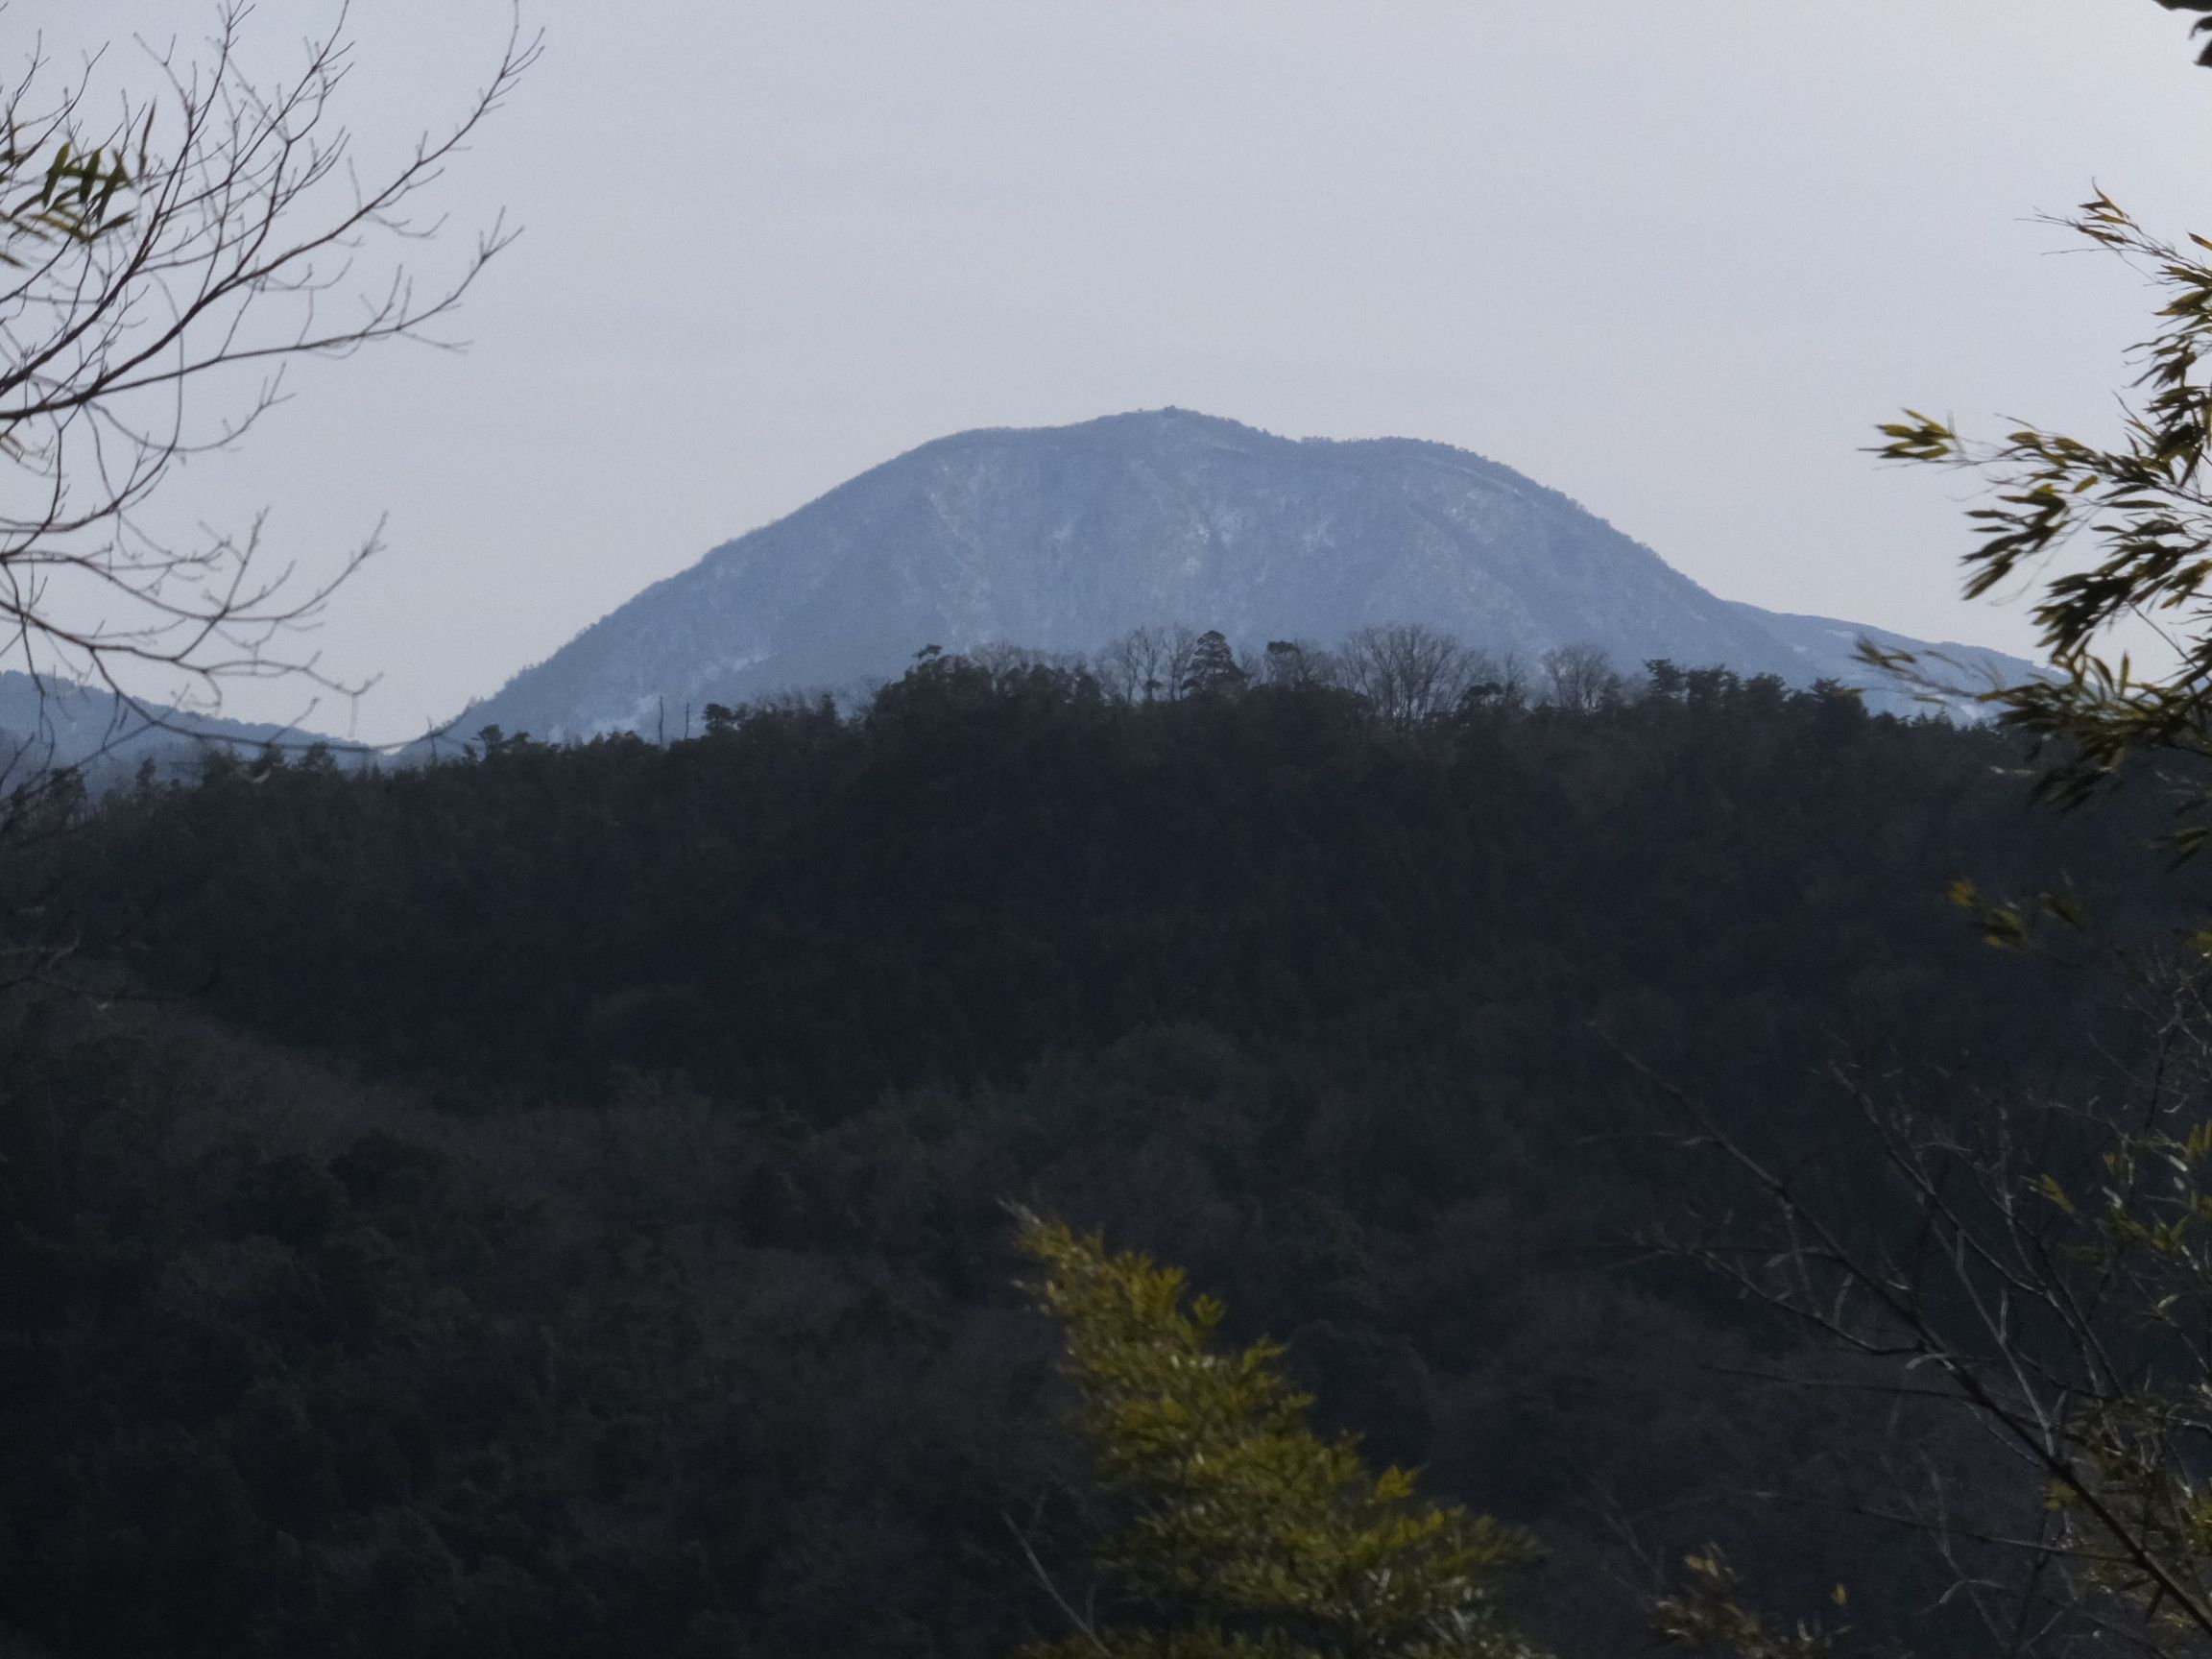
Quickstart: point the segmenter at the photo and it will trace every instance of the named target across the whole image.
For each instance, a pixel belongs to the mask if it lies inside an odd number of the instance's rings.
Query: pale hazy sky
[[[396,739],[448,716],[650,583],[873,464],[943,433],[1178,404],[1295,436],[1414,435],[1471,447],[1571,494],[1723,596],[2018,649],[2028,642],[2019,613],[1956,599],[1963,483],[1878,466],[1859,449],[1904,402],[1986,427],[1997,412],[2107,431],[2125,346],[2146,331],[2144,291],[2126,272],[2032,221],[2103,185],[2164,230],[2212,229],[2212,73],[2190,67],[2184,18],[2134,0],[527,0],[545,57],[446,183],[457,230],[505,207],[526,231],[485,277],[459,325],[467,354],[391,349],[312,372],[249,446],[180,474],[164,508],[182,521],[234,522],[264,505],[271,545],[312,565],[388,517],[387,550],[334,604],[321,639],[333,669],[383,677],[358,711],[358,736]],[[355,0],[350,121],[373,156],[449,109],[495,56],[507,14],[490,0]],[[213,10],[191,0],[12,0],[0,46],[72,53],[106,36],[201,32]],[[331,14],[301,0],[264,0],[252,31],[273,49]],[[298,695],[246,688],[228,706],[246,717],[299,714]]]

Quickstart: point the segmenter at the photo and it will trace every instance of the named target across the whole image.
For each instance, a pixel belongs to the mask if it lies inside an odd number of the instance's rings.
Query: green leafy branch
[[[0,230],[8,242],[59,239],[84,245],[131,224],[133,215],[117,204],[147,170],[153,115],[150,109],[138,144],[137,167],[128,164],[119,147],[81,149],[66,135],[56,144],[50,158],[40,165],[36,145],[27,145],[12,124],[0,143]],[[0,263],[20,267],[26,261],[11,248],[0,244]]]
[[[1888,460],[1963,468],[1988,480],[1993,500],[1970,513],[1979,540],[1966,558],[1968,597],[1984,595],[2080,541],[2094,549],[2084,565],[2047,576],[2031,611],[2051,673],[1972,693],[2003,726],[2029,733],[2052,749],[2037,793],[2063,808],[2079,805],[2114,781],[2131,757],[2147,753],[2198,757],[2212,756],[2212,502],[2204,466],[2212,432],[2212,378],[2204,370],[2212,333],[2212,241],[2192,234],[2186,248],[2154,236],[2102,190],[2071,217],[2053,221],[2138,266],[2165,296],[2158,331],[2133,350],[2141,366],[2116,445],[2106,446],[2028,425],[1990,445],[1971,444],[1948,423],[1914,410],[1878,429],[1883,441],[1872,451]],[[2129,619],[2146,620],[2174,642],[2175,661],[2150,671],[2104,644],[2113,628]],[[2203,845],[2212,789],[2200,775],[2185,787],[2171,846],[2184,857]],[[1921,665],[1917,655],[1865,645],[1863,660],[1911,679]]]
[[[1066,1369],[1083,1398],[1085,1427],[1104,1488],[1129,1504],[1128,1526],[1097,1552],[1101,1573],[1127,1597],[1129,1617],[1104,1630],[1086,1623],[1074,1637],[1031,1648],[1032,1659],[1079,1654],[1265,1655],[1392,1659],[1533,1659],[1535,1650],[1505,1624],[1494,1598],[1499,1575],[1536,1559],[1535,1543],[1517,1528],[1419,1497],[1410,1471],[1367,1468],[1354,1435],[1320,1436],[1306,1422],[1310,1404],[1276,1368],[1284,1350],[1264,1338],[1234,1351],[1220,1344],[1221,1303],[1188,1293],[1183,1275],[1138,1254],[1109,1254],[1100,1239],[1020,1211],[1020,1248],[1046,1270],[1030,1293],[1067,1331]]]

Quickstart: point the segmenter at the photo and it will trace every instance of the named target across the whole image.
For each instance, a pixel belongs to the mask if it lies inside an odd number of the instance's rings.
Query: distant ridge
[[[368,752],[294,727],[238,721],[174,709],[156,709],[159,725],[105,688],[14,671],[0,671],[0,767],[7,771],[1,788],[55,767],[85,768],[98,781],[151,758],[161,773],[187,770],[210,747],[253,754],[273,742],[301,747],[323,741],[341,757],[357,757]]]
[[[987,428],[935,440],[857,476],[785,517],[713,549],[688,570],[652,586],[456,720],[460,736],[490,724],[553,740],[623,730],[677,733],[684,712],[792,689],[845,688],[898,674],[926,644],[956,651],[998,640],[1049,651],[1091,652],[1136,626],[1164,622],[1219,629],[1243,648],[1294,637],[1329,642],[1364,624],[1419,620],[1492,651],[1532,656],[1566,642],[1600,645],[1626,670],[1652,657],[1777,674],[1797,685],[1831,677],[1894,698],[1854,660],[1857,637],[1911,648],[1921,643],[1864,624],[1772,613],[1717,597],[1566,496],[1479,455],[1421,439],[1290,440],[1227,420],[1168,408],[1048,428]],[[2032,665],[1988,650],[1940,646],[1961,662],[2017,679]]]

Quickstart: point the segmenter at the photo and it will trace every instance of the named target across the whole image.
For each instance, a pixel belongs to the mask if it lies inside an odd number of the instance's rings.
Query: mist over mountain
[[[686,709],[744,702],[787,689],[844,689],[898,674],[926,644],[959,651],[996,640],[1049,651],[1091,652],[1136,626],[1163,623],[1219,629],[1245,650],[1278,637],[1333,640],[1366,624],[1419,620],[1490,651],[1532,657],[1562,643],[1598,644],[1626,669],[1653,657],[1780,675],[1798,685],[1822,678],[1870,684],[1852,655],[1857,638],[1917,644],[1866,624],[1779,613],[1719,598],[1566,496],[1469,451],[1419,440],[1293,441],[1220,419],[1166,408],[1054,428],[976,430],[935,441],[863,473],[781,519],[715,548],[690,569],[652,586],[454,722],[462,735],[492,723],[555,740],[626,729],[677,735]],[[1996,653],[1956,646],[1954,653],[2016,678],[2030,665]]]
[[[95,784],[113,780],[151,758],[164,775],[189,769],[210,747],[249,755],[271,743],[300,748],[322,741],[342,760],[359,759],[367,751],[293,726],[243,721],[156,705],[133,707],[104,687],[15,671],[0,671],[0,770],[14,781],[55,767],[78,768]]]

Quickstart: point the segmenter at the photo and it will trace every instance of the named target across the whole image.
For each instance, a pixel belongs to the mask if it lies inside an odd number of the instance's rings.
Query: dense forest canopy
[[[1088,1050],[1147,1023],[1200,1020],[1240,1039],[1358,1045],[1433,1022],[1436,1057],[1499,1021],[1563,1020],[1549,1039],[1575,1049],[1574,1024],[1601,1016],[1669,1030],[1665,1059],[1744,1047],[1706,1020],[1809,1021],[1839,1037],[1913,1000],[1922,975],[1962,970],[1977,949],[1942,898],[1961,875],[1998,890],[2104,871],[2143,816],[2053,828],[2024,821],[2018,746],[1983,731],[1865,715],[1850,694],[1662,665],[1638,696],[1570,688],[1572,702],[1530,704],[1493,682],[1413,725],[1341,686],[1307,682],[1159,700],[1110,696],[1082,669],[936,655],[847,718],[822,701],[709,713],[706,737],[659,747],[625,734],[568,749],[489,732],[469,761],[347,778],[319,758],[210,759],[203,781],[112,797],[20,878],[60,883],[46,925],[74,937],[126,937],[134,973],[274,1036],[344,1055],[381,1075],[456,1077],[522,1098],[600,1098],[614,1077],[642,1073],[822,1122],[868,1106],[881,1088],[1013,1077],[1048,1053]],[[1933,1061],[2003,1037],[2024,1009],[1962,988],[1889,1036]],[[1503,1088],[1520,1064],[1502,1052],[1477,1073]]]
[[[1962,876],[1998,894],[2071,881],[2108,944],[2167,939],[2192,891],[2134,854],[2164,814],[2148,789],[2097,815],[2034,814],[2018,742],[1984,729],[1868,714],[1848,693],[1656,664],[1630,684],[1586,661],[1537,698],[1495,675],[1411,714],[1275,657],[1119,695],[1069,664],[933,655],[849,714],[820,702],[716,711],[703,735],[659,747],[626,735],[565,749],[486,733],[468,760],[359,775],[280,753],[69,805],[5,866],[12,927],[79,948],[116,1008],[18,987],[6,1004],[0,1286],[0,1609],[53,1654],[991,1654],[1063,1631],[1009,1532],[1077,1582],[1091,1513],[1041,1324],[1017,1297],[1004,1199],[1029,1202],[1179,1262],[1228,1296],[1239,1333],[1279,1334],[1328,1422],[1546,1545],[1514,1613],[1563,1652],[1638,1647],[1655,1561],[1712,1536],[1784,1604],[1848,1581],[1893,1590],[1870,1632],[1917,1617],[1946,1582],[1908,1538],[1845,1514],[1758,1505],[1746,1492],[1846,1503],[1881,1455],[1972,1474],[1996,1501],[2016,1495],[1956,1424],[1868,1398],[1776,1392],[1751,1374],[1816,1360],[1709,1282],[1643,1260],[1630,1238],[1708,1180],[1623,1053],[1695,1090],[1753,1142],[1812,1163],[1849,1139],[1835,1066],[1966,1109],[1977,1093],[2110,1088],[2136,1015],[2110,977],[1991,949],[1946,892]]]

